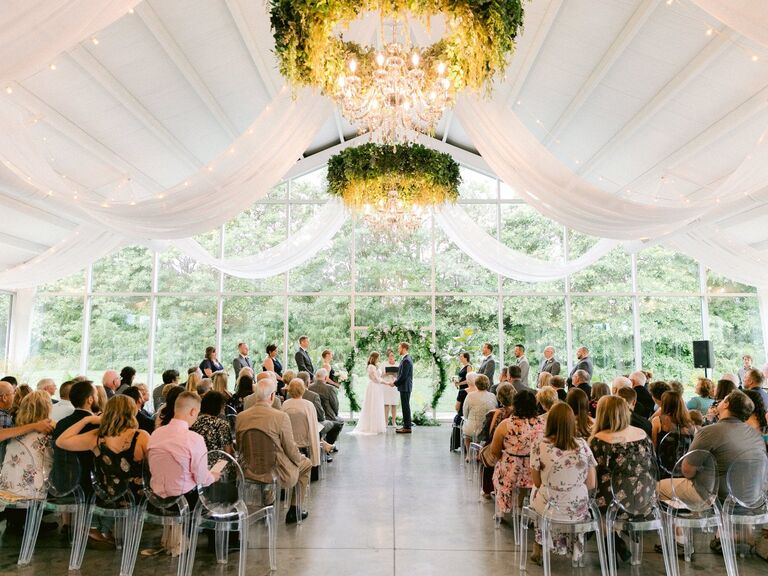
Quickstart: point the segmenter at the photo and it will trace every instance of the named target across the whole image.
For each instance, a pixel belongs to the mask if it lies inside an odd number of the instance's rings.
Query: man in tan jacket
[[[295,493],[292,489],[298,481],[302,503],[305,501],[312,466],[310,460],[300,453],[294,440],[289,415],[272,407],[276,391],[276,384],[274,380],[267,378],[256,382],[254,394],[255,404],[238,415],[236,419],[236,437],[239,445],[243,445],[244,434],[250,430],[259,430],[267,434],[274,443],[276,454],[276,470],[282,487],[292,492],[291,503],[286,519],[287,524],[297,523],[299,512],[304,520],[309,512],[297,511]],[[272,481],[271,474],[256,474],[249,470],[248,462],[245,461],[245,478],[268,483]]]

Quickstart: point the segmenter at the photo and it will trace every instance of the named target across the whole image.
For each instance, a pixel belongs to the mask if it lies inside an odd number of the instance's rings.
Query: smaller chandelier
[[[396,190],[390,190],[385,198],[381,198],[374,204],[364,204],[362,212],[363,220],[371,231],[380,235],[390,236],[395,234],[416,232],[421,226],[424,218],[429,212],[418,205],[407,207]]]
[[[334,98],[340,105],[344,116],[351,122],[358,125],[361,133],[379,131],[384,142],[404,141],[408,132],[432,133],[447,107],[454,105],[455,92],[446,73],[447,67],[443,61],[436,62],[416,48],[406,48],[402,43],[393,41],[384,45],[381,51],[370,50],[360,55],[361,59],[352,55],[347,62],[346,69],[338,78]]]

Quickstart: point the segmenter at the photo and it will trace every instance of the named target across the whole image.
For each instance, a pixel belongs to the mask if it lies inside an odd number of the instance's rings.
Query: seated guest
[[[576,436],[585,439],[590,437],[593,421],[589,413],[589,400],[585,391],[580,388],[571,388],[566,397],[566,402],[571,408],[575,418],[576,426]]]
[[[41,390],[47,392],[51,398],[53,404],[59,403],[55,396],[57,392],[57,388],[55,382],[52,378],[44,378],[39,380],[36,386],[36,390]]]
[[[591,377],[589,372],[585,370],[576,370],[571,377],[572,383],[571,389],[576,388],[583,390],[587,394],[588,400],[591,396],[591,387],[590,383]]]
[[[533,443],[530,458],[531,475],[535,488],[532,495],[531,506],[538,514],[548,513],[554,520],[575,521],[583,519],[588,513],[589,491],[595,488],[596,462],[585,439],[577,436],[575,418],[572,410],[568,404],[558,403],[549,411],[542,439]],[[583,555],[583,542],[573,541],[564,534],[552,540],[553,552],[560,554],[573,553],[575,561]],[[537,529],[531,561],[537,564],[542,564],[541,532]],[[587,396],[583,390],[574,387],[569,393],[578,391]]]
[[[106,406],[107,403],[110,397],[108,393],[108,389],[103,386],[95,385],[96,393],[96,402],[92,407],[94,414],[101,414]]]
[[[497,400],[495,396],[489,392],[490,382],[486,376],[482,374],[478,374],[475,379],[476,392],[469,393],[464,403],[463,410],[463,414],[465,421],[463,426],[462,433],[464,435],[467,453],[471,439],[477,437],[482,428],[483,422],[487,413],[493,410],[497,407]]]
[[[297,373],[293,370],[288,369],[284,371],[282,375],[282,385],[278,384],[277,395],[282,399],[286,399],[287,395],[285,388],[285,383],[290,382],[293,378],[297,377]],[[305,385],[306,388],[306,382]]]
[[[119,496],[119,490],[123,485],[127,485],[137,499],[143,496],[142,463],[145,457],[150,436],[146,431],[139,429],[136,417],[138,410],[136,403],[128,395],[120,394],[109,400],[101,416],[92,415],[81,419],[73,424],[60,435],[55,444],[62,449],[75,452],[92,451],[94,455],[94,470],[101,485],[110,496]],[[97,424],[99,428],[83,431],[88,424]]]
[[[618,395],[618,390],[625,387],[632,388],[632,381],[628,377],[624,376],[618,376],[612,381],[611,392],[612,395]]]
[[[133,385],[133,381],[136,374],[136,370],[130,366],[126,366],[121,370],[120,375],[120,384],[115,393],[119,394],[125,393],[123,392]]]
[[[302,398],[305,391],[303,381],[295,377],[288,385],[286,390],[288,398],[282,405],[282,411],[289,415],[297,414],[306,419],[306,426],[299,429],[293,427],[293,419],[291,422],[294,439],[298,447],[306,450],[305,454],[309,457],[313,467],[320,466],[320,452],[319,448],[320,436],[320,429],[315,408],[311,402]]]
[[[713,403],[708,410],[706,414],[706,420],[711,423],[718,421],[718,405],[733,391],[737,389],[733,380],[724,378],[717,381],[715,393],[715,398]]]
[[[159,412],[155,415],[155,429],[167,425],[174,417],[175,403],[180,394],[186,391],[178,387],[173,387],[167,394],[165,403]]]
[[[293,437],[289,415],[271,407],[276,390],[276,382],[270,378],[257,381],[255,390],[256,404],[238,415],[236,421],[236,435],[238,446],[244,446],[244,435],[250,430],[259,430],[267,434],[273,441],[276,452],[276,470],[282,486],[291,493],[291,504],[286,519],[287,524],[297,523],[300,513],[302,520],[308,516],[308,512],[296,510],[295,491],[290,489],[298,483],[302,499],[305,503],[312,465],[309,459],[300,453]],[[271,473],[263,477],[252,472],[248,464],[248,454],[243,454],[245,478],[261,482],[272,483]]]
[[[209,378],[203,378],[198,385],[196,391],[197,394],[202,397],[202,395],[213,389],[213,380]]]
[[[513,386],[517,392],[524,390],[530,390],[526,384],[524,384],[521,378],[522,372],[520,366],[514,365],[509,365],[508,368],[509,377],[509,381]]]
[[[217,372],[224,372],[224,367],[218,360],[216,347],[210,346],[205,349],[205,355],[204,359],[199,366],[203,376],[210,378]]]
[[[57,422],[70,415],[74,412],[75,408],[70,400],[70,391],[75,382],[73,380],[69,380],[61,384],[59,391],[61,400],[53,406],[51,414],[51,419]]]
[[[550,382],[552,386],[556,389],[558,400],[564,402],[566,398],[567,394],[565,388],[566,382],[565,378],[555,375],[557,376],[553,376]]]
[[[671,391],[677,392],[681,397],[684,396],[684,388],[681,382],[677,380],[670,380],[668,383],[670,387]]]
[[[227,401],[231,398],[231,395],[228,388],[228,374],[225,372],[216,372],[211,378],[211,389],[216,391],[223,395]]]
[[[326,382],[325,378],[327,375],[323,367],[316,372],[314,382],[305,393],[303,399],[309,399],[306,392],[310,392],[314,393],[319,397],[324,418],[322,422],[325,439],[329,444],[335,444],[343,428],[344,423],[338,413],[339,409],[338,394],[336,388]]]
[[[699,377],[695,386],[696,396],[690,399],[687,403],[686,407],[690,410],[698,410],[701,414],[706,414],[711,406],[714,402],[713,393],[713,383],[710,379]]]
[[[15,419],[17,415],[20,408],[20,405],[23,399],[32,392],[31,387],[25,384],[22,384],[16,387],[12,405],[10,409],[11,418]]]
[[[157,412],[165,401],[164,390],[165,386],[169,384],[178,385],[179,383],[179,371],[172,369],[164,371],[162,375],[162,385],[158,385],[153,391],[153,402],[154,412]]]
[[[245,375],[239,379],[237,389],[234,395],[231,396],[227,402],[227,405],[234,409],[236,413],[240,413],[245,409],[244,405],[244,401],[247,397],[252,395],[254,391],[254,382],[253,378],[247,375]],[[217,392],[221,394],[221,391],[215,390]]]
[[[650,380],[649,376],[650,372],[640,371],[635,371],[628,376],[636,393],[637,398],[637,402],[635,410],[639,416],[649,419],[655,410],[655,405],[652,397],[646,385]]]
[[[496,396],[499,407],[487,414],[481,432],[477,440],[485,445],[492,441],[496,430],[500,423],[509,418],[512,413],[512,404],[515,393],[515,391],[511,384],[505,381],[498,384]],[[489,498],[494,489],[493,484],[493,480],[494,466],[483,466],[483,485],[482,492],[484,497]]]
[[[682,435],[691,436],[695,433],[695,428],[689,416],[681,395],[673,391],[668,391],[662,395],[659,415],[652,418],[652,439],[654,446],[658,449],[659,444],[664,436],[670,432],[677,432]]]
[[[6,382],[10,384],[15,389],[18,385],[18,381],[16,377],[9,375],[7,375],[0,379],[0,382]]]
[[[649,386],[649,391],[654,402],[655,409],[649,419],[652,421],[654,417],[658,415],[661,404],[663,394],[673,389],[666,381],[654,381]]]
[[[705,425],[704,417],[700,411],[696,410],[689,410],[689,416],[695,428],[697,429]]]
[[[199,395],[185,391],[173,398],[172,415],[166,423],[154,431],[147,446],[147,457],[151,472],[151,490],[161,498],[174,497],[184,495],[193,510],[198,500],[197,485],[207,486],[219,479],[220,474],[209,470],[206,456],[207,448],[202,436],[190,430],[199,415],[201,401]]]
[[[744,379],[744,390],[755,390],[762,398],[764,405],[768,405],[768,392],[762,387],[764,379],[760,370],[758,370],[753,368],[745,372]]]
[[[498,501],[496,507],[499,512],[508,513],[519,506],[527,490],[533,487],[529,457],[533,444],[539,440],[543,431],[543,420],[538,414],[535,394],[530,390],[524,390],[515,394],[512,400],[512,411],[510,417],[502,421],[494,432],[490,450],[493,459],[497,460],[493,476],[493,483]],[[515,489],[518,491],[518,501],[514,500]]]
[[[642,429],[650,439],[652,435],[652,426],[650,421],[636,413],[636,403],[637,397],[635,388],[631,387],[622,387],[617,391],[617,395],[625,400],[630,410],[630,425],[634,427]]]
[[[557,391],[551,386],[544,386],[536,394],[536,398],[540,414],[544,415],[544,422],[546,418],[546,414],[558,400]]]
[[[751,415],[754,409],[754,405],[747,395],[735,389],[720,404],[718,409],[719,417],[718,422],[702,428],[695,434],[690,450],[705,450],[711,453],[716,461],[719,478],[719,496],[722,501],[727,497],[728,491],[726,475],[731,464],[737,461],[758,460],[765,458],[766,447],[761,434],[748,425],[746,421]],[[682,470],[684,477],[659,480],[658,486],[659,498],[669,501],[672,497],[672,484],[678,494],[683,493],[692,501],[701,500],[700,494],[696,489],[697,470],[695,464],[684,460]]]
[[[762,434],[768,435],[768,426],[766,408],[761,395],[755,389],[748,389],[743,391],[755,405],[752,413],[746,422],[750,426]]]
[[[243,401],[243,406],[245,410],[253,406],[256,402],[256,396],[252,394],[245,397]],[[260,380],[264,379],[268,379],[272,380],[276,382],[275,374],[271,372],[260,372],[255,379],[256,383]],[[272,407],[278,410],[281,409],[282,400],[276,393],[273,403]],[[319,405],[319,397],[318,400],[317,398]]]
[[[595,382],[592,386],[590,401],[590,415],[593,419],[595,417],[597,408],[597,404],[600,398],[610,395],[611,391],[609,387],[606,383],[600,382]]]
[[[188,375],[187,381],[185,385],[185,390],[189,392],[193,392],[195,393],[203,378],[199,372],[196,371]]]
[[[138,386],[132,386],[122,394],[132,399],[133,399],[138,409],[136,416],[139,429],[151,434],[154,430],[155,426],[155,421],[143,408],[145,404],[144,396]]]
[[[630,425],[631,413],[625,400],[619,396],[604,396],[599,401],[591,438],[588,442],[596,461],[597,491],[595,500],[603,515],[612,501],[611,479],[630,478],[642,478],[647,475],[648,463],[654,459],[653,447],[647,434],[643,430]],[[650,502],[655,495],[656,485],[655,475],[650,482],[640,482],[636,487],[635,499],[639,502],[645,501]],[[615,534],[616,550],[624,562],[630,559],[631,553],[625,541]],[[631,387],[623,389],[634,393]]]
[[[545,387],[550,386],[553,375],[548,372],[541,372],[538,377],[537,384],[537,388],[540,389]]]
[[[223,395],[215,391],[211,391],[202,396],[199,416],[189,429],[203,437],[208,452],[219,450],[234,455],[233,446],[232,431],[228,422],[222,418],[225,403]],[[218,458],[216,455],[209,455],[209,466],[215,464]]]

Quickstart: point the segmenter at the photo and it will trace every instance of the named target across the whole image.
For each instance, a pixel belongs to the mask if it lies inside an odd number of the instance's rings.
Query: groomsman
[[[575,385],[573,382],[573,377],[576,371],[581,370],[585,371],[588,375],[587,381],[591,380],[593,373],[593,365],[592,360],[589,356],[589,351],[587,347],[583,346],[577,349],[576,353],[577,363],[571,371],[567,383],[570,385]]]
[[[560,374],[561,367],[559,362],[554,357],[555,350],[553,346],[547,346],[543,351],[544,360],[540,364],[539,374],[545,372],[549,373],[555,376]]]
[[[312,378],[315,372],[311,358],[308,352],[310,342],[308,336],[301,336],[299,339],[299,348],[295,354],[295,361],[299,371],[303,371],[309,373]]]
[[[516,365],[520,367],[521,373],[520,379],[523,386],[529,387],[529,373],[530,369],[529,362],[525,356],[525,348],[523,344],[516,344],[514,348],[514,354],[516,358]]]
[[[234,358],[233,362],[234,374],[236,379],[239,375],[241,370],[246,367],[253,368],[249,355],[249,346],[245,343],[242,342],[238,344],[238,356]]]
[[[483,344],[482,351],[483,359],[477,373],[483,374],[488,377],[490,383],[493,385],[493,379],[495,371],[495,360],[493,356],[493,345],[487,342]]]

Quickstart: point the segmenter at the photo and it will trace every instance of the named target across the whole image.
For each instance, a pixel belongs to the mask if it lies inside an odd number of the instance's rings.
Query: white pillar
[[[34,308],[35,287],[17,290],[13,297],[10,324],[10,332],[8,354],[7,371],[19,371],[23,366],[28,358],[31,344],[32,316]]]
[[[763,346],[765,357],[765,361],[768,362],[768,287],[758,287],[758,293],[759,309],[760,313],[762,334]]]

